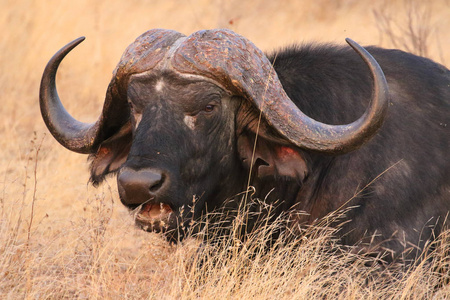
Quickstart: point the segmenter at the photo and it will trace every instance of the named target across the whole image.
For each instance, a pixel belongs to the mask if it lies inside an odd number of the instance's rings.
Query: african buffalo
[[[343,244],[367,247],[369,242],[378,247],[390,249],[399,255],[412,246],[409,256],[419,254],[426,241],[441,231],[450,205],[450,73],[447,68],[428,59],[400,51],[371,47],[363,48],[351,40],[346,40],[350,46],[316,45],[293,46],[267,56],[247,39],[229,30],[202,30],[187,36],[171,30],[155,29],[145,33],[127,48],[114,72],[107,91],[102,113],[94,124],[86,124],[73,119],[62,106],[56,90],[55,79],[58,66],[64,57],[85,38],[80,38],[63,47],[49,62],[43,74],[40,90],[40,105],[43,118],[52,135],[65,147],[76,152],[91,155],[91,181],[97,185],[110,173],[117,173],[118,190],[123,204],[136,212],[136,222],[143,228],[150,231],[180,232],[179,225],[206,212],[222,207],[227,199],[240,199],[238,195],[250,185],[255,188],[255,196],[269,203],[278,202],[278,213],[289,211],[304,211],[291,222],[297,225],[310,224],[334,211],[351,206],[339,233]],[[172,239],[182,238],[171,234]]]

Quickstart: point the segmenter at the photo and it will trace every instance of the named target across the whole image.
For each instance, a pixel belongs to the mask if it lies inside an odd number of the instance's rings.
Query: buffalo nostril
[[[161,175],[160,179],[154,181],[150,184],[149,189],[151,193],[154,193],[158,191],[162,186],[165,178],[164,175]]]
[[[148,201],[156,197],[158,193],[161,189],[165,181],[165,177],[162,172],[158,170],[149,169],[139,170],[125,169],[120,172],[117,179],[118,181],[118,187],[120,196],[123,203],[128,206],[139,205]]]

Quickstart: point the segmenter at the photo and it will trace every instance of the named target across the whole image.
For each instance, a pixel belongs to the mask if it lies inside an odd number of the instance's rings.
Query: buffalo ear
[[[237,141],[238,151],[243,163],[248,169],[252,168],[252,176],[262,179],[268,177],[283,177],[292,179],[302,183],[308,172],[307,164],[299,149],[294,146],[281,144],[264,138],[265,137],[258,136],[255,143],[255,135],[252,133],[246,133],[239,136]]]
[[[132,131],[130,122],[128,122],[115,134],[101,143],[96,153],[90,156],[91,162],[90,171],[91,169],[91,174],[90,181],[95,185],[100,184],[104,179],[106,175],[117,171],[126,160],[129,153],[132,141]]]

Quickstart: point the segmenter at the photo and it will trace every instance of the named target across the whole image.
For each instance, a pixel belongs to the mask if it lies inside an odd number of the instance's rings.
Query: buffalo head
[[[43,118],[52,135],[64,146],[73,151],[91,155],[91,181],[97,185],[108,173],[117,173],[118,186],[121,202],[136,212],[137,223],[147,230],[161,231],[178,228],[186,220],[222,205],[226,199],[234,196],[247,187],[252,169],[256,179],[287,178],[301,182],[309,171],[301,151],[323,152],[332,155],[343,154],[358,148],[373,136],[381,125],[387,109],[387,86],[383,73],[374,58],[363,48],[351,40],[346,40],[366,63],[373,77],[373,97],[365,113],[353,123],[342,125],[330,125],[319,122],[303,114],[287,95],[267,57],[247,39],[228,30],[207,30],[197,32],[187,37],[175,31],[157,29],[146,32],[127,48],[115,70],[107,91],[102,114],[94,124],[86,124],[73,119],[66,111],[59,100],[55,85],[55,78],[58,66],[67,53],[79,44],[84,38],[75,40],[64,47],[50,60],[43,74],[40,91],[40,102]]]

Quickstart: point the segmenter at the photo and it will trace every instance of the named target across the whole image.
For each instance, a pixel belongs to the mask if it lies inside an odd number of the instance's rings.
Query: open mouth
[[[172,208],[168,204],[160,203],[153,203],[149,202],[144,204],[138,208],[135,213],[135,219],[136,223],[143,229],[147,231],[163,231],[168,228],[171,222],[171,218],[174,214]]]

